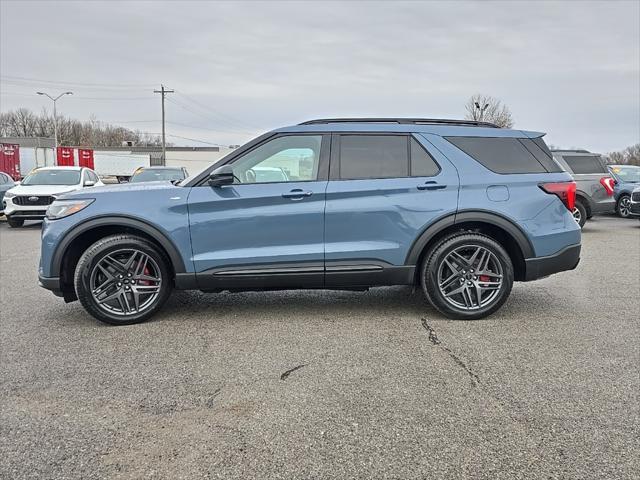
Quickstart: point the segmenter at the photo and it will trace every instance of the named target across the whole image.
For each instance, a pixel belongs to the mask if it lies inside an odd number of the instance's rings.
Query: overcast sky
[[[152,92],[162,83],[177,91],[167,97],[167,131],[174,144],[206,145],[176,136],[223,144],[243,143],[262,131],[316,117],[353,116],[400,116],[463,118],[465,100],[474,92],[497,96],[511,108],[517,128],[548,132],[546,142],[565,147],[581,147],[606,153],[640,141],[640,5],[639,1],[491,2],[247,2],[46,2],[1,0],[0,94],[2,112],[22,106],[37,110],[51,105],[33,92],[41,89],[51,93],[73,90],[74,96],[59,100],[59,112],[82,120],[91,117],[150,132],[160,132],[160,97]]]

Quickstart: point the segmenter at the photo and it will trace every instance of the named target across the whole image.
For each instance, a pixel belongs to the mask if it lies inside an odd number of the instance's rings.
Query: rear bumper
[[[525,281],[535,280],[541,278],[563,271],[572,270],[576,268],[580,259],[581,244],[575,245],[571,245],[554,254],[549,256],[525,259],[526,268]]]

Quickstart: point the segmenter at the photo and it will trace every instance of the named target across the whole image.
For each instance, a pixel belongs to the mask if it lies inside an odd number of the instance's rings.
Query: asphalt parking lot
[[[640,311],[640,222],[601,216],[588,223],[584,230],[582,262],[577,269],[535,282],[517,285],[505,307],[490,319],[468,322],[445,320],[408,288],[381,288],[362,293],[316,291],[232,294],[176,293],[153,322],[126,327],[108,327],[90,318],[77,302],[69,305],[37,286],[40,226],[36,223],[15,231],[0,223],[1,390],[0,478],[390,478],[407,479],[430,478],[637,478],[639,473]]]

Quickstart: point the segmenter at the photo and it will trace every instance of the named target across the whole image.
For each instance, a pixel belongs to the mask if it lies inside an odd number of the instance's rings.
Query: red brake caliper
[[[151,285],[151,281],[149,280],[140,280],[139,283],[143,285],[147,286]],[[144,267],[143,274],[146,275],[150,275],[149,267],[147,266]]]

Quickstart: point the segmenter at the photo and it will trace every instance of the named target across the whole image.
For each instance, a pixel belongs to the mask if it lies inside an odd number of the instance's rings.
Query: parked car
[[[0,214],[4,214],[4,196],[7,191],[15,186],[15,182],[9,174],[0,171]]]
[[[632,192],[630,197],[629,210],[629,215],[634,217],[640,219],[640,187],[636,187]]]
[[[381,285],[417,285],[435,308],[452,319],[478,319],[494,313],[508,298],[514,281],[529,281],[577,267],[581,246],[581,230],[572,217],[576,184],[554,159],[543,140],[543,133],[503,129],[482,122],[424,119],[335,119],[310,121],[263,134],[180,185],[165,183],[119,185],[71,193],[56,200],[49,208],[43,229],[39,284],[70,301],[79,300],[87,311],[99,320],[114,324],[131,324],[148,319],[161,307],[172,289],[199,289],[206,292],[310,288],[362,290]],[[250,172],[267,166],[291,172],[287,180],[256,182]]]
[[[188,177],[188,173],[185,168],[175,167],[150,167],[146,168],[140,168],[135,171],[130,180],[131,183],[136,183],[158,181],[169,181],[174,182],[183,180]]]
[[[619,216],[626,219],[630,213],[630,201],[631,193],[640,183],[640,167],[632,165],[609,165],[608,168],[615,181],[614,190],[614,198],[616,202],[616,211]]]
[[[583,150],[553,150],[553,157],[565,170],[571,174],[577,185],[575,206],[573,210],[574,217],[582,229],[588,219],[594,215],[611,213],[615,213],[615,201],[613,197],[614,181],[600,155]]]
[[[10,227],[14,228],[23,226],[25,220],[42,220],[45,216],[47,207],[52,204],[57,196],[76,190],[83,190],[87,187],[102,186],[103,184],[93,170],[82,167],[46,167],[36,169],[24,178],[20,185],[14,187],[7,191],[4,196],[6,218]]]

